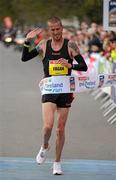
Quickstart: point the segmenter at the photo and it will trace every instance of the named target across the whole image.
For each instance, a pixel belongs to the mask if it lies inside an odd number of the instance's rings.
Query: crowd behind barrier
[[[64,36],[69,37],[69,39],[75,40],[76,41],[81,53],[84,57],[88,65],[88,69],[87,73],[92,74],[105,74],[116,73],[116,32],[110,31],[105,31],[102,26],[97,24],[94,22],[91,23],[89,27],[86,22],[82,22],[80,25],[80,29],[73,31],[65,29],[64,32]],[[116,88],[115,86],[111,86],[113,87],[102,88],[102,91],[108,94],[115,104],[116,104]]]
[[[103,25],[98,25],[97,23],[93,22],[89,25],[88,23],[83,21],[82,23],[81,21],[79,28],[77,29],[73,27],[64,27],[63,31],[63,35],[64,37],[76,42],[80,50],[80,51],[84,58],[88,66],[88,71],[85,73],[93,74],[93,73],[97,75],[100,74],[105,74],[116,73],[116,32],[112,31],[105,31],[102,26]],[[18,25],[18,26],[15,27],[13,23],[11,18],[7,17],[7,18],[3,20],[3,24],[0,29],[0,39],[2,43],[5,33],[9,31],[13,36],[11,37],[16,39],[18,33],[23,34],[22,37],[24,38],[28,32],[35,28],[35,27],[26,25],[22,27]],[[115,108],[116,104],[116,86],[112,86],[112,87],[103,88],[92,93],[95,95],[95,99],[97,99],[103,95],[103,93],[106,94],[106,97],[103,96],[104,98],[102,102],[107,104],[101,106],[103,107],[101,108],[108,108],[108,113],[109,111],[111,112],[109,107],[111,107],[111,109]],[[42,27],[42,26],[39,28],[43,29],[42,33],[37,36],[36,37],[32,42],[33,46],[36,46],[40,41],[44,39],[48,39],[50,37],[49,34],[48,29]],[[21,46],[24,42],[20,40],[22,42]],[[107,98],[109,103],[108,105],[107,100]],[[15,39],[15,43],[16,45],[16,41]],[[114,114],[113,115],[115,118]]]

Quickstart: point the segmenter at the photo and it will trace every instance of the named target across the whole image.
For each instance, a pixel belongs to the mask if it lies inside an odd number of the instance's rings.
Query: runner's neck
[[[61,49],[63,45],[64,41],[64,39],[62,38],[58,41],[56,41],[52,39],[51,46],[54,51],[57,51]]]

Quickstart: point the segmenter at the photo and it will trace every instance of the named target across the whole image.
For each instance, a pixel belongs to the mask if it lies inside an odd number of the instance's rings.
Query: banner
[[[104,30],[108,30],[115,31],[116,29],[116,0],[104,0],[103,3],[104,1],[103,8],[104,6],[103,15],[103,22]]]
[[[93,74],[93,75],[84,76],[84,75],[66,76],[54,76],[42,79],[39,84],[40,90],[42,94],[52,94],[69,93],[77,93],[86,91],[91,90],[98,88],[110,86],[116,84],[116,73],[112,74],[100,74],[97,76]]]
[[[116,104],[116,84],[112,86],[111,90],[111,94],[113,102]],[[116,73],[116,62],[114,62],[113,65],[113,73]]]

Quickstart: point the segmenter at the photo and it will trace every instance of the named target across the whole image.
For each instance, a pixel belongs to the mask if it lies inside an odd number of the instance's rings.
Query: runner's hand
[[[38,28],[35,29],[31,31],[27,34],[26,39],[27,40],[33,39],[34,37],[42,32],[42,29]]]
[[[58,59],[58,63],[68,68],[71,68],[73,66],[69,63],[67,62],[69,61],[63,58],[59,58],[61,59]]]

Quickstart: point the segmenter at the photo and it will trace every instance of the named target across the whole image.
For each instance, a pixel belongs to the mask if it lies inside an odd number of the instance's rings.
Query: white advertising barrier
[[[42,95],[45,94],[52,94],[69,93],[77,93],[86,91],[91,90],[98,88],[112,86],[110,85],[116,84],[116,73],[112,74],[100,74],[96,76],[94,75],[90,75],[86,76],[82,75],[68,76],[54,76],[42,79],[39,84],[40,90]]]

